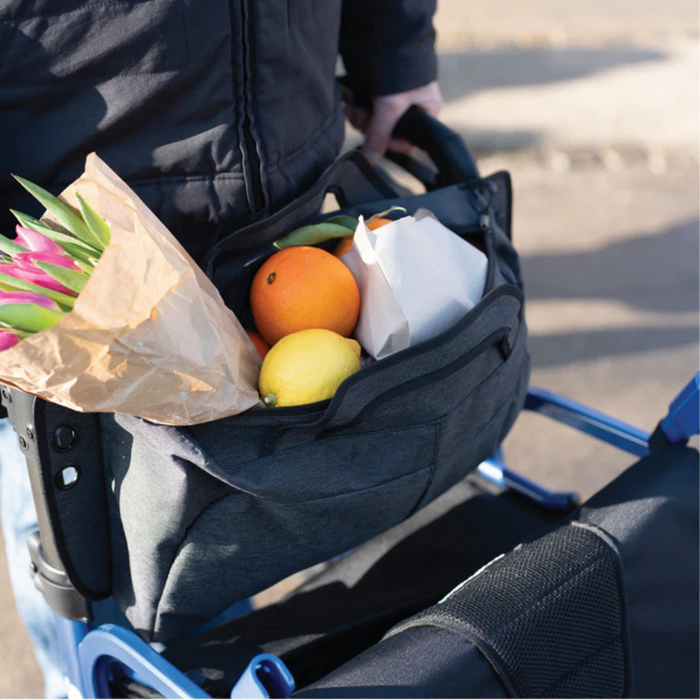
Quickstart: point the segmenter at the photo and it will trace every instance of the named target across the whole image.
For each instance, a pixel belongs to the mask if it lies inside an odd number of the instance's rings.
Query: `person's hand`
[[[405,141],[391,137],[394,127],[410,106],[418,105],[432,116],[437,116],[443,105],[443,98],[437,82],[433,82],[425,86],[406,92],[373,98],[373,110],[371,114],[367,109],[353,105],[345,105],[345,114],[353,127],[365,134],[366,139],[361,149],[369,161],[375,163],[381,159],[387,149],[401,153],[410,154],[414,148]]]

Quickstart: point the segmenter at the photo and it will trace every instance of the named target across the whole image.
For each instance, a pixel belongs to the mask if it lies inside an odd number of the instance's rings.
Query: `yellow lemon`
[[[259,378],[259,389],[265,403],[269,406],[293,406],[307,404],[331,398],[344,380],[359,370],[361,349],[358,342],[344,337],[332,331],[321,329],[309,329],[287,335],[275,344],[264,359]]]

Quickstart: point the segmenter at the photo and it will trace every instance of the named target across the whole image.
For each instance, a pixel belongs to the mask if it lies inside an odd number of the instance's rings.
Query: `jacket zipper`
[[[252,108],[252,62],[249,55],[252,50],[251,34],[252,30],[252,16],[246,0],[240,0],[241,16],[243,91],[243,120],[242,124],[244,156],[247,162],[247,178],[250,189],[250,198],[255,220],[264,212],[265,204],[261,173],[261,163],[258,152],[257,143],[253,134],[250,112]]]

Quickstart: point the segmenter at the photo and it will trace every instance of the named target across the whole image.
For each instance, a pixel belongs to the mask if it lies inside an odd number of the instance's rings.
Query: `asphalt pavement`
[[[532,384],[565,394],[651,431],[671,399],[698,368],[699,87],[698,4],[693,0],[592,0],[584,4],[558,0],[441,0],[438,15],[441,82],[447,100],[442,118],[460,132],[475,151],[483,174],[507,168],[513,176],[515,195],[514,238],[522,256],[533,361]],[[535,416],[523,416],[505,443],[507,458],[513,467],[553,489],[578,490],[584,497],[596,491],[631,463],[628,457]],[[26,636],[13,607],[4,556],[0,550],[0,697],[36,697],[42,693],[40,676]]]

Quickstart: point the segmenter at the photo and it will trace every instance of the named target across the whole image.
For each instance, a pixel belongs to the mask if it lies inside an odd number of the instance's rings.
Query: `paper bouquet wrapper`
[[[85,174],[62,193],[63,200],[77,209],[76,191],[110,224],[111,241],[72,310],[58,324],[27,339],[0,354],[0,381],[79,412],[122,412],[167,425],[192,425],[235,415],[259,403],[256,386],[260,365],[259,357],[238,319],[225,305],[216,288],[168,230],[123,181],[93,153],[87,157]]]
[[[428,210],[419,210],[414,217],[404,217],[371,232],[361,219],[354,236],[352,248],[341,258],[353,274],[359,286],[362,304],[355,336],[365,350],[377,360],[436,336],[456,323],[482,298],[485,289],[488,261],[483,253],[445,227]]]

